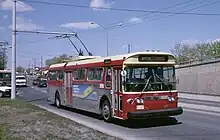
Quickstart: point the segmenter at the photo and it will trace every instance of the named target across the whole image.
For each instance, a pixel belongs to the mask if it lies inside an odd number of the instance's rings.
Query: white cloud
[[[8,17],[8,15],[4,15],[3,18],[3,19],[7,19]]]
[[[129,19],[128,22],[131,23],[138,23],[142,22],[142,19],[141,18],[133,17]]]
[[[17,22],[16,26],[17,30],[39,30],[44,28],[42,27],[37,25],[32,22],[32,20],[27,20],[22,17],[17,17]],[[10,28],[13,26],[11,25],[8,27]]]
[[[90,29],[97,28],[100,26],[94,22],[90,22],[92,21],[88,22],[75,22],[63,24],[60,25],[60,27],[68,28],[81,29]]]
[[[102,9],[99,8],[111,8],[114,3],[115,2],[111,2],[106,0],[91,0],[90,5],[91,8],[96,11],[100,10],[104,10]],[[97,8],[94,8],[95,7]]]
[[[17,1],[16,6],[16,11],[19,12],[23,12],[30,11],[34,10],[31,6],[21,1]],[[0,2],[0,5],[3,10],[11,10],[13,6],[13,1],[11,0],[2,0],[4,1]]]

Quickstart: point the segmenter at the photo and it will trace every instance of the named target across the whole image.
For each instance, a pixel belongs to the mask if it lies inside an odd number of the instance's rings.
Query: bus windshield
[[[124,83],[125,89],[124,87],[125,92],[134,92],[153,91],[166,91],[175,90],[176,88],[175,68],[174,66],[151,66],[149,67],[126,67],[125,70],[127,73],[125,77],[125,81]]]
[[[26,78],[24,77],[16,77],[17,80],[24,80]]]
[[[3,78],[7,79],[11,79],[11,73],[0,73],[0,79],[4,79]]]

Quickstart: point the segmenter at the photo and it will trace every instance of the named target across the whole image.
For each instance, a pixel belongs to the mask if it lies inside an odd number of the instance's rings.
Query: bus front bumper
[[[142,119],[155,118],[159,118],[173,116],[179,115],[183,113],[183,111],[182,107],[178,107],[178,108],[167,109],[157,110],[142,111],[132,112],[128,112],[128,119]]]

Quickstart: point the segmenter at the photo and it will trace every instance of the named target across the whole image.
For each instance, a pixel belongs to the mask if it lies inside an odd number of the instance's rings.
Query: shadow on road
[[[135,129],[147,128],[154,127],[159,127],[173,125],[177,125],[182,124],[182,122],[178,122],[178,120],[177,119],[173,117],[168,117],[170,118],[164,118],[150,119],[134,120],[124,120],[126,121],[115,120],[114,123],[121,126]]]
[[[181,122],[179,122],[176,118],[172,117],[168,117],[170,118],[156,119],[151,119],[133,120],[124,120],[114,119],[112,123],[113,124],[118,125],[124,127],[136,129],[147,128],[153,127],[157,127],[173,125],[179,125],[183,123]],[[102,119],[99,114],[97,114],[81,110],[77,109],[70,108],[66,107],[62,107],[62,109],[64,109],[68,111],[76,113],[90,117],[94,118],[95,119],[102,120]],[[53,104],[52,106],[54,106]]]
[[[28,85],[24,86],[17,86],[15,87],[19,89],[22,88],[26,88],[30,86]]]

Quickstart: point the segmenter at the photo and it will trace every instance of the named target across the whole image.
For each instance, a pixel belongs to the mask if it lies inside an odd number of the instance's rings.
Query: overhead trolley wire
[[[63,3],[47,2],[31,0],[24,0],[24,1],[32,3],[44,4],[48,5],[63,6],[74,7],[85,8],[89,8],[104,9],[116,11],[129,12],[137,12],[148,13],[152,13],[169,14],[184,15],[188,15],[203,16],[220,16],[220,13],[195,13],[179,12],[174,12],[162,11],[146,10],[134,9],[130,9],[114,8],[110,8],[96,7],[92,7],[84,5],[69,4]]]
[[[159,10],[156,10],[160,12],[161,11],[167,10],[178,6],[183,5],[187,3],[189,3],[195,0],[190,0],[182,2],[166,7]],[[108,25],[108,28],[116,25],[116,26],[121,23],[122,23],[126,22],[132,17],[128,18],[127,19],[115,22]],[[154,13],[146,13],[142,14],[134,17],[138,18],[151,15]]]
[[[178,13],[186,13],[190,11],[205,7],[210,5],[215,4],[220,2],[220,0],[219,0],[212,2],[202,5],[196,7],[186,10],[185,10],[181,12]],[[155,18],[148,20],[148,22],[154,21],[165,18],[173,16],[180,15],[178,14],[173,13],[173,14],[163,16]],[[110,30],[119,29],[117,28],[122,28],[133,25],[138,24],[136,23],[129,23],[123,26],[117,26],[114,28],[115,27],[111,28],[110,29]],[[142,20],[149,19],[147,18],[143,18]]]

